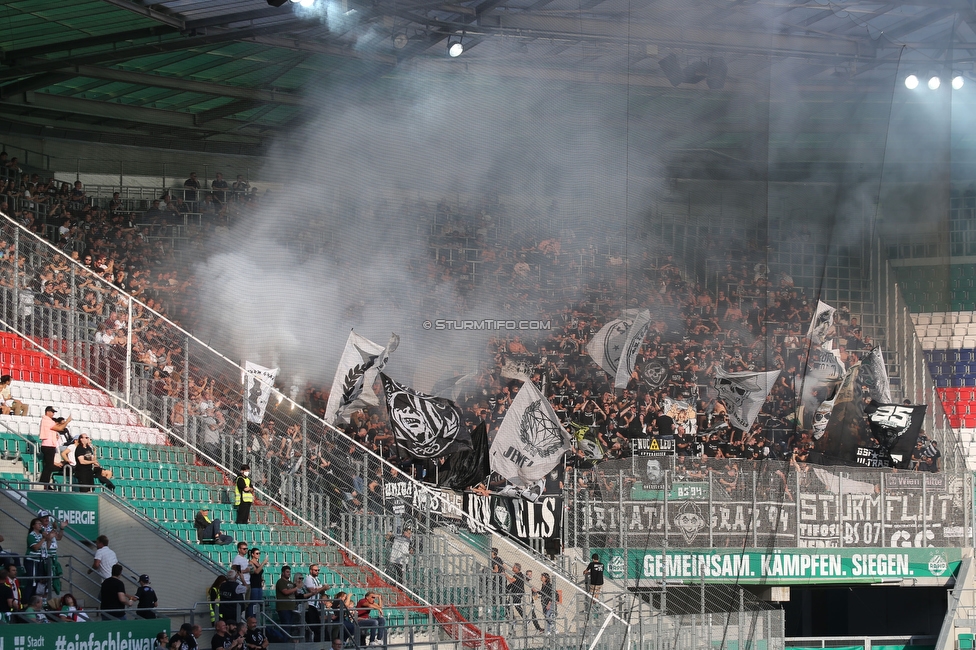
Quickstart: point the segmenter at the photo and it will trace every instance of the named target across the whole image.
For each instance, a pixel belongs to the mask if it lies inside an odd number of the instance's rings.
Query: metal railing
[[[847,467],[825,467],[810,464],[682,457],[674,470],[656,459],[650,475],[644,458],[636,457],[620,461],[606,461],[591,469],[567,475],[567,544],[584,548],[614,547],[622,549],[784,547],[965,547],[973,544],[971,527],[973,502],[971,474],[960,470],[930,473]]]
[[[140,410],[148,422],[166,431],[172,443],[184,445],[228,473],[246,461],[253,466],[252,480],[259,498],[283,508],[294,521],[308,527],[355,555],[363,566],[388,583],[400,585],[407,598],[430,606],[429,595],[463,589],[469,584],[447,568],[445,556],[423,555],[423,582],[400,582],[385,563],[363,557],[329,526],[334,522],[310,519],[324,511],[332,516],[367,506],[394,516],[393,504],[377,498],[394,468],[386,461],[282,395],[269,406],[261,424],[249,423],[244,416],[246,401],[240,367],[127,294],[96,277],[8,219],[0,223],[0,243],[11,252],[0,263],[0,324],[28,338],[37,349],[59,360],[60,365],[85,375],[92,384],[115,395],[119,401]],[[51,265],[63,267],[71,290],[63,306],[37,305],[28,287],[32,277]],[[433,539],[443,527],[443,520],[426,509],[407,506],[408,513],[414,520],[416,538]],[[593,604],[595,610],[603,612],[605,627],[590,631],[592,639],[622,639],[628,627],[602,603]],[[107,324],[100,317],[79,311],[80,287],[103,294],[103,304],[114,307]],[[469,556],[468,571],[489,564],[488,552],[457,543],[452,554]],[[572,579],[564,578],[552,564],[549,568],[559,588],[584,600],[589,598]],[[498,543],[526,564],[546,562],[504,538]],[[401,475],[428,504],[438,499],[433,488]],[[113,331],[111,342],[95,343],[94,332],[104,333],[110,327]],[[165,353],[165,361],[149,362],[147,347]],[[328,507],[318,507],[314,494],[328,494]],[[467,516],[457,505],[448,504],[455,519]],[[15,274],[11,260],[25,260]]]

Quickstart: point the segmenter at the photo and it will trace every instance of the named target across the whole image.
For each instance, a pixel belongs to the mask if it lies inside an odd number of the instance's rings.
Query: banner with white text
[[[956,574],[961,563],[961,550],[957,548],[841,549],[747,549],[743,550],[691,549],[666,551],[647,549],[594,548],[589,552],[598,554],[606,567],[606,576],[618,580],[677,581],[719,583],[782,585],[838,583],[871,583],[924,579],[947,580]]]

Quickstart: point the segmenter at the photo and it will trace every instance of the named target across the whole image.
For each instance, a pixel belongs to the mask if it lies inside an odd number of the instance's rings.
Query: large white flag
[[[612,377],[616,377],[618,365],[623,351],[628,338],[628,334],[634,321],[634,316],[623,315],[606,324],[593,336],[586,346],[587,353],[600,367]]]
[[[615,388],[626,388],[633,372],[637,355],[649,328],[651,318],[649,310],[643,310],[636,316],[628,330],[626,339],[619,358],[615,375]]]
[[[731,425],[743,431],[748,431],[755,421],[769,392],[781,371],[777,370],[765,372],[739,372],[731,373],[717,366],[714,385],[719,397],[727,406]]]
[[[571,446],[569,434],[564,430],[549,402],[531,382],[524,382],[496,434],[490,450],[490,468],[515,485],[526,487],[545,477],[562,459]]]
[[[373,386],[377,376],[387,363],[390,355],[398,346],[399,337],[393,333],[386,348],[366,338],[351,331],[339,361],[326,409],[325,420],[331,424],[340,418],[348,422],[348,413],[369,406],[377,406],[379,402]]]
[[[836,310],[827,304],[818,300],[818,304],[806,336],[814,343],[821,344],[827,339],[828,332],[833,325],[833,316]]]
[[[245,404],[247,421],[258,424],[262,422],[274,383],[278,373],[279,368],[267,368],[246,360],[244,377],[245,387]]]

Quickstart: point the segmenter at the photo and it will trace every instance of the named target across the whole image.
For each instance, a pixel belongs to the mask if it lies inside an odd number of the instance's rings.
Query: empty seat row
[[[64,417],[71,416],[73,421],[78,422],[100,423],[137,426],[141,424],[140,416],[136,412],[126,409],[107,406],[96,406],[73,404],[61,402],[54,405],[58,411],[57,415]],[[46,407],[51,404],[38,401],[36,402],[27,402],[30,416],[40,418],[43,414]]]
[[[965,387],[976,387],[976,376],[969,375],[965,376],[958,375],[954,376],[941,376],[933,378],[937,388],[945,388],[954,387],[958,388]]]
[[[932,363],[964,362],[971,363],[976,362],[976,349],[972,348],[961,348],[957,349],[928,350],[923,352],[926,361]]]
[[[73,422],[68,426],[72,434],[86,434],[96,441],[107,440],[143,444],[165,444],[166,436],[161,430],[147,427],[104,423]],[[27,436],[39,436],[40,424],[40,418],[28,416],[0,416],[0,426],[5,426],[14,432]]]
[[[938,337],[934,338],[927,337],[919,339],[923,350],[944,350],[964,348],[976,348],[976,337]]]
[[[967,324],[972,323],[974,319],[971,311],[959,311],[957,312],[944,312],[922,313],[915,314],[914,318],[916,325]]]
[[[947,337],[958,338],[972,338],[976,337],[976,323],[970,323],[966,324],[916,325],[916,332],[920,339],[927,338]]]
[[[976,389],[970,388],[943,388],[938,390],[938,394],[943,401],[953,401],[970,402],[976,400]]]
[[[46,404],[51,403],[59,403],[113,407],[112,398],[105,393],[96,389],[71,386],[53,386],[40,383],[24,381],[15,381],[11,387],[11,394],[14,398],[25,402],[38,401]]]

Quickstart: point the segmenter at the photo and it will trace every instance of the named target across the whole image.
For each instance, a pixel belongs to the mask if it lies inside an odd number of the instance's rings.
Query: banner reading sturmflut
[[[264,416],[273,386],[279,370],[278,368],[267,368],[248,361],[245,364],[245,401],[247,422],[261,424]]]
[[[531,382],[524,382],[500,426],[490,449],[491,469],[513,484],[524,487],[544,478],[570,448],[570,439],[548,401]]]

